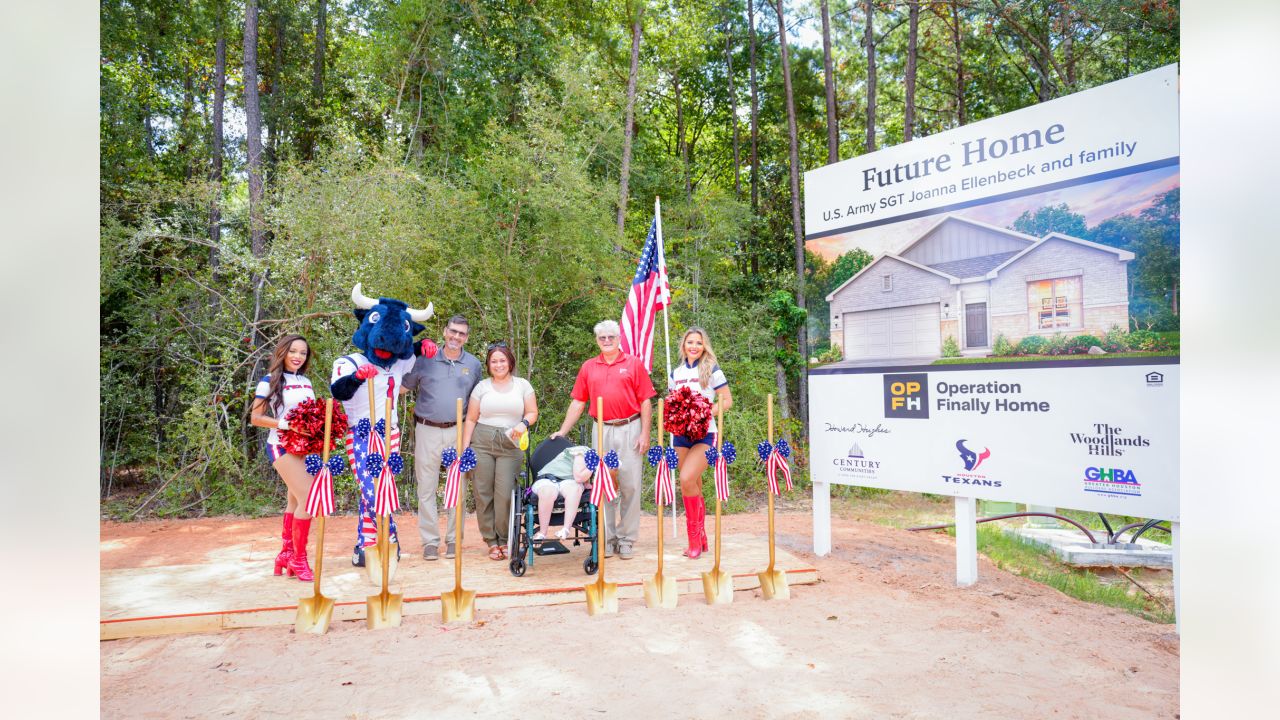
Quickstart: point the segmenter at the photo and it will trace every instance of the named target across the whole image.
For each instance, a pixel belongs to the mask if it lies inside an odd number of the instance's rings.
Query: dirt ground
[[[675,610],[648,610],[642,600],[621,600],[619,614],[590,618],[581,604],[484,611],[471,624],[446,626],[435,616],[408,616],[400,629],[369,633],[362,623],[335,623],[326,636],[295,636],[291,628],[244,629],[220,633],[117,640],[101,643],[101,714],[108,718],[261,718],[306,716],[329,718],[572,717],[767,718],[889,717],[894,718],[1125,717],[1178,718],[1179,642],[1172,625],[1156,625],[1120,611],[1085,603],[999,570],[980,557],[978,584],[965,589],[954,587],[954,544],[946,535],[912,533],[847,517],[833,517],[833,553],[821,559],[811,553],[811,516],[803,511],[779,515],[779,544],[819,570],[819,584],[793,587],[790,601],[766,602],[757,591],[737,592],[732,605],[706,606],[698,596],[683,595]],[[762,526],[759,515],[727,516],[726,532],[751,532]],[[163,562],[201,551],[197,532]],[[274,520],[207,519],[191,523],[262,523],[264,531]],[[110,543],[114,524],[103,523],[102,540]]]

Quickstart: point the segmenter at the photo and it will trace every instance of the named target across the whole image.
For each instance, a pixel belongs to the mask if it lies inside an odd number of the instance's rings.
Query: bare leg
[[[296,519],[310,519],[310,515],[306,512],[305,505],[300,499],[308,497],[313,478],[306,472],[304,459],[292,454],[285,454],[275,461],[273,465],[288,488],[288,507],[292,507]]]
[[[559,483],[564,495],[564,504],[565,510],[563,527],[571,530],[576,513],[578,505],[584,490],[584,486],[575,481]]]
[[[706,452],[711,447],[702,443],[696,443],[693,447],[686,451],[687,455],[680,458],[679,469],[679,476],[682,496],[702,496],[702,474],[707,469]],[[679,455],[680,449],[676,449]]]
[[[554,483],[544,482],[539,482],[536,487],[535,491],[538,497],[538,504],[539,526],[541,532],[546,535],[552,514],[555,501],[558,495],[558,489]]]

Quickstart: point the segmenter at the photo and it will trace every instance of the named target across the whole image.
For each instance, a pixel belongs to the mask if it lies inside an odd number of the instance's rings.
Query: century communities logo
[[[907,373],[905,374],[887,374],[883,375],[884,391],[885,418],[929,418],[929,407],[927,373]]]
[[[1089,467],[1084,470],[1084,490],[1114,497],[1141,497],[1141,486],[1132,470],[1119,468]]]
[[[990,487],[1002,487],[1002,481],[989,479],[986,475],[977,472],[984,462],[992,454],[989,448],[967,439],[961,439],[954,443],[964,469],[952,475],[941,475],[945,483],[956,485],[968,485]]]
[[[877,477],[880,465],[880,461],[869,458],[859,442],[854,441],[850,446],[843,457],[834,457],[831,463],[841,477],[853,480],[864,479],[873,479]]]
[[[1104,423],[1094,423],[1091,427],[1091,431],[1070,433],[1070,438],[1073,444],[1086,446],[1089,455],[1117,457],[1124,455],[1126,448],[1147,447],[1151,445],[1151,441],[1140,434],[1130,436],[1126,434],[1121,427]]]

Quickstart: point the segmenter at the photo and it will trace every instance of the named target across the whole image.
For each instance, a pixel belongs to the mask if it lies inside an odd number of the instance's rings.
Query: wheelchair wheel
[[[510,506],[509,507],[508,532],[507,554],[514,559],[519,553],[521,545],[517,540],[517,531],[516,520],[517,516],[521,514],[522,508],[519,500],[520,492],[518,487],[512,489]],[[523,571],[517,575],[522,575]]]
[[[511,559],[509,564],[509,568],[512,575],[517,577],[521,577],[525,574],[526,568],[526,564],[522,555]]]
[[[596,561],[589,557],[584,561],[583,566],[584,572],[589,575],[596,572],[598,565]]]

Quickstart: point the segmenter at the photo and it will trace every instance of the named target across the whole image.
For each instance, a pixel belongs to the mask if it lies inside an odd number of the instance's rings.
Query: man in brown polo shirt
[[[616,451],[620,461],[617,477],[619,498],[606,505],[605,519],[608,544],[605,556],[611,556],[616,552],[623,559],[632,559],[638,534],[641,506],[642,456],[650,444],[651,399],[656,393],[642,359],[621,352],[618,322],[606,319],[595,326],[594,331],[601,354],[588,360],[581,366],[571,394],[572,400],[561,427],[550,437],[565,436],[578,420],[586,407],[598,423],[603,421],[604,439],[603,452]],[[602,396],[604,400],[604,418],[596,418],[596,402]]]

